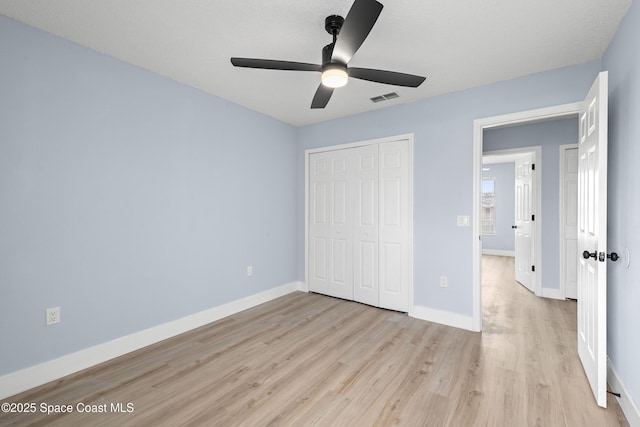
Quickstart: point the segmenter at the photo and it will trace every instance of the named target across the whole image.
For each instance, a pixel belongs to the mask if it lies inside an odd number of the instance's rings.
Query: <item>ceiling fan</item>
[[[231,57],[231,63],[235,66],[240,67],[279,70],[300,71],[314,71],[322,73],[321,82],[311,103],[311,109],[320,109],[325,107],[333,94],[334,89],[346,85],[349,77],[380,83],[409,87],[417,87],[424,81],[425,77],[397,72],[365,68],[347,67],[348,63],[367,37],[382,11],[383,5],[375,0],[355,0],[345,19],[337,15],[328,16],[325,20],[325,30],[333,36],[333,42],[325,46],[322,51],[322,65],[288,61]]]

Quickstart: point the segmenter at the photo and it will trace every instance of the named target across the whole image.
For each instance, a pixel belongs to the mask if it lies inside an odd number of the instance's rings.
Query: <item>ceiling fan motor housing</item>
[[[334,36],[334,42],[335,40],[335,36],[337,36],[344,22],[344,18],[338,15],[331,15],[325,18],[325,28],[328,33]]]

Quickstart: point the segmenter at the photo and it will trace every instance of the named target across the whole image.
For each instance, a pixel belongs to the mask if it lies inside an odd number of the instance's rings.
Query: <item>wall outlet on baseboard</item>
[[[448,287],[448,280],[447,276],[440,276],[440,287],[444,288]]]
[[[47,326],[55,324],[60,322],[61,321],[60,312],[60,307],[54,307],[46,309],[46,324]]]

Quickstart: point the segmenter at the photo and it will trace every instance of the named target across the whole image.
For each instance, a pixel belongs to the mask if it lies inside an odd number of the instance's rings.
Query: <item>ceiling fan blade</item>
[[[316,64],[304,63],[288,61],[274,60],[232,57],[231,62],[234,66],[241,67],[265,69],[301,71],[321,71],[321,66]]]
[[[348,72],[349,76],[360,79],[374,82],[399,86],[414,87],[418,87],[425,81],[425,77],[403,73],[382,70],[363,68],[349,67]]]
[[[312,101],[311,108],[314,109],[320,109],[325,108],[331,97],[334,90],[335,89],[325,86],[321,83],[318,88],[316,92]]]
[[[360,47],[368,35],[378,18],[384,5],[375,0],[355,0],[345,19],[344,23],[337,37],[331,58],[332,62],[338,62],[346,65]]]

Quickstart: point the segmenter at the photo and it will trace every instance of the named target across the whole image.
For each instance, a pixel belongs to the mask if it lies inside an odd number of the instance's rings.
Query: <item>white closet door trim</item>
[[[308,159],[310,154],[329,151],[351,148],[397,141],[404,140],[409,140],[410,148],[413,149],[414,134],[403,134],[401,135],[393,136],[349,143],[334,145],[305,150],[305,175],[308,179]]]
[[[355,142],[310,149],[305,150],[304,162],[305,168],[305,177],[304,188],[305,202],[304,226],[305,238],[304,243],[305,283],[308,290],[309,278],[309,192],[310,177],[309,173],[310,159],[310,154],[329,151],[397,141],[404,140],[408,140],[409,150],[409,155],[408,172],[409,178],[408,182],[409,198],[409,210],[410,214],[408,252],[409,286],[409,301],[408,303],[409,311],[408,315],[413,316],[414,286],[414,238],[413,227],[414,219],[413,196],[414,192],[413,187],[414,174],[413,169],[413,155],[414,135],[410,133],[400,135]]]

